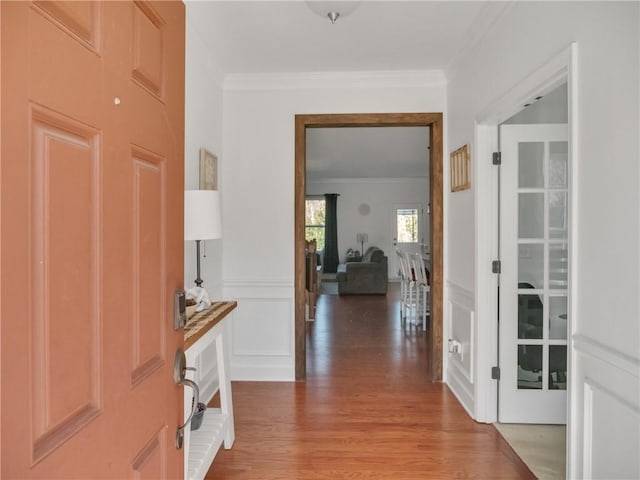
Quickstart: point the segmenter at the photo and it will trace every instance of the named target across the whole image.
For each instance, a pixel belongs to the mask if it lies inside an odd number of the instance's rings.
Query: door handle
[[[174,380],[176,384],[189,387],[193,390],[193,396],[191,412],[190,413],[184,424],[178,427],[176,433],[176,449],[181,449],[183,444],[185,427],[189,425],[194,415],[197,411],[199,402],[199,388],[196,382],[186,378],[186,374],[187,370],[192,371],[196,371],[196,369],[192,367],[186,367],[186,357],[181,348],[176,351],[176,356],[174,362]]]
[[[197,384],[193,381],[188,379],[184,379],[181,383],[182,385],[191,387],[193,391],[192,409],[190,414],[185,422],[179,429],[184,429],[190,422],[197,410],[197,405],[199,402],[199,388]]]

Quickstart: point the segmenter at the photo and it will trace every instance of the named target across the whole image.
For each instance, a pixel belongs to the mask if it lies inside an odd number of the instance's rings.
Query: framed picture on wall
[[[217,190],[218,164],[218,158],[213,154],[204,148],[200,148],[200,153],[199,188],[202,190]]]
[[[471,159],[469,145],[466,144],[450,153],[450,171],[451,191],[454,192],[465,190],[471,188]]]

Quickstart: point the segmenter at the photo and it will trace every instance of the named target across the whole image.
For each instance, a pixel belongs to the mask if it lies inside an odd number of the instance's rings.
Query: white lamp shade
[[[219,191],[215,190],[186,190],[184,200],[184,240],[204,240],[222,238],[222,233],[220,199]]]

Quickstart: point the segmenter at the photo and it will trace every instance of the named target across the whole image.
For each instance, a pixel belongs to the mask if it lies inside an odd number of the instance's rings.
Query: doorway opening
[[[305,205],[306,183],[306,134],[308,128],[379,127],[392,126],[418,126],[429,127],[429,171],[431,214],[430,240],[432,273],[431,286],[432,298],[431,325],[428,338],[430,357],[430,376],[433,381],[442,381],[442,350],[443,266],[443,147],[442,143],[443,125],[441,113],[411,113],[405,114],[390,113],[386,114],[336,114],[296,115],[295,138],[295,360],[296,380],[304,380],[306,376],[306,336],[305,293]]]
[[[502,296],[503,285],[502,274],[497,275],[484,266],[500,258],[503,246],[500,239],[499,198],[501,167],[495,167],[501,157],[493,154],[500,151],[499,129],[501,125],[536,102],[549,95],[555,90],[566,85],[566,101],[563,106],[567,120],[567,206],[566,299],[567,365],[569,370],[576,360],[576,352],[570,334],[573,322],[572,315],[576,310],[576,292],[579,287],[575,267],[577,256],[576,243],[577,219],[576,213],[579,186],[577,182],[577,126],[574,120],[577,116],[577,75],[576,60],[577,44],[573,44],[550,59],[505,93],[503,97],[485,108],[476,118],[476,156],[482,160],[474,164],[476,224],[476,276],[475,281],[477,318],[481,320],[476,336],[478,372],[492,372],[478,376],[475,404],[475,420],[493,424],[499,420],[499,384],[506,375],[497,366],[501,364],[499,344],[499,324],[510,320],[518,326],[517,301],[515,315],[505,317],[499,308],[498,293]],[[567,453],[565,459],[567,479],[576,468],[575,462],[577,445],[572,445],[570,438],[581,438],[580,422],[572,422],[572,411],[576,412],[576,391],[571,372],[567,371],[566,390],[568,394],[565,444]],[[543,334],[550,338],[549,326],[559,325],[547,317],[551,310],[548,302],[546,314],[543,309]],[[533,300],[530,291],[521,291],[515,274],[513,283],[524,300]],[[519,339],[512,339],[512,357],[518,358]],[[517,390],[517,362],[516,368],[507,374]],[[516,252],[515,265],[501,267],[518,270],[518,254]],[[561,386],[560,377],[556,373],[551,384]],[[549,383],[547,370],[540,373],[543,382]],[[523,190],[519,192],[528,195],[541,192]],[[543,257],[550,251],[550,247],[543,246]],[[535,250],[524,248],[523,257]],[[534,359],[533,350],[530,358],[527,351],[526,361]],[[518,200],[511,208],[519,211]],[[523,374],[522,387],[528,381]],[[554,301],[554,312],[560,302]],[[536,243],[523,238],[523,243]],[[541,358],[546,358],[544,345]],[[533,345],[528,339],[522,339],[526,343]],[[516,224],[516,234],[521,226]],[[559,233],[550,231],[548,235]],[[549,266],[546,275],[552,270]]]
[[[499,168],[499,234],[500,260],[503,266],[500,276],[499,307],[501,321],[498,326],[499,360],[498,422],[495,426],[532,471],[540,478],[563,478],[566,468],[566,454],[568,322],[568,295],[570,286],[568,272],[570,225],[569,221],[570,173],[567,82],[546,93],[537,95],[533,103],[499,125],[499,139],[501,162]]]

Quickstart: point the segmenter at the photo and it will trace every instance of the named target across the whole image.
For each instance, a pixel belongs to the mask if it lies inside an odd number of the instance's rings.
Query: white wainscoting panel
[[[224,298],[238,301],[231,326],[230,343],[230,367],[232,380],[257,381],[295,381],[294,312],[294,286],[292,282],[278,280],[262,282],[235,280],[225,282],[224,291]]]
[[[475,350],[475,326],[474,297],[473,293],[448,281],[447,288],[448,297],[446,301],[447,321],[445,327],[444,347],[448,358],[445,376],[446,382],[470,415],[474,417]],[[450,351],[449,346],[454,343],[459,344],[458,351]]]
[[[232,351],[234,355],[257,356],[290,356],[293,352],[290,340],[291,332],[291,326],[289,320],[291,313],[291,306],[287,299],[266,299],[244,298],[242,302],[242,315],[238,316],[232,327]]]
[[[586,336],[578,334],[573,336],[575,365],[573,369],[577,388],[575,394],[577,411],[572,414],[576,421],[571,436],[576,452],[572,475],[577,478],[597,479],[640,479],[640,398],[640,383],[639,379],[640,361]]]

